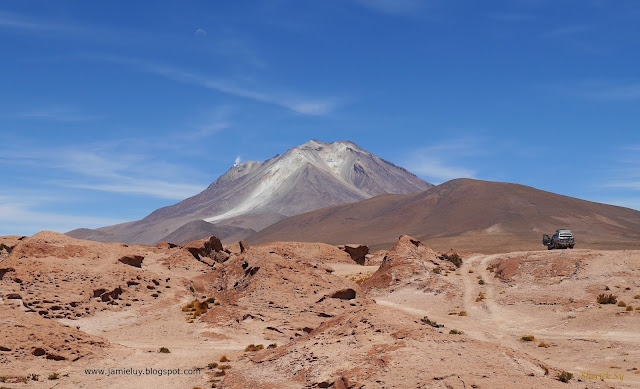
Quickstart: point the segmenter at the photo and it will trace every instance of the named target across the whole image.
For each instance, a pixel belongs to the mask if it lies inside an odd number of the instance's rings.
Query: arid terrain
[[[317,243],[273,243],[249,247],[244,241],[224,246],[214,237],[178,246],[166,243],[150,246],[83,241],[52,232],[42,232],[31,237],[2,237],[0,255],[0,387],[113,388],[199,387],[254,388],[490,388],[637,387],[640,383],[640,280],[640,251],[587,249],[515,252],[491,255],[463,253],[461,265],[452,253],[436,252],[412,237],[403,235],[392,250],[368,254],[364,267],[338,247]],[[616,296],[615,304],[598,304],[597,297],[603,294]],[[564,371],[574,373],[567,384],[556,378]]]
[[[406,233],[439,250],[457,249],[470,252],[493,253],[523,250],[538,250],[541,246],[542,234],[553,234],[557,228],[571,229],[577,236],[577,247],[595,249],[640,249],[640,212],[633,209],[588,201],[544,191],[519,184],[468,179],[454,179],[419,193],[407,194],[386,194],[356,203],[333,206],[290,217],[270,226],[247,238],[249,243],[263,243],[275,241],[318,241],[331,244],[342,244],[348,242],[364,242],[374,249],[387,249],[393,246],[398,236]]]

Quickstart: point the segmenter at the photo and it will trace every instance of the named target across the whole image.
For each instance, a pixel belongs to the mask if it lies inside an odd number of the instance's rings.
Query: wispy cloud
[[[589,28],[583,25],[570,25],[566,26],[558,27],[542,35],[544,36],[549,37],[566,37],[581,33],[587,31]]]
[[[123,222],[123,220],[113,218],[93,217],[81,216],[62,213],[42,211],[42,205],[56,201],[51,195],[44,198],[39,195],[22,194],[21,196],[9,195],[5,193],[0,193],[0,235],[15,234],[20,234],[31,235],[42,230],[51,230],[59,232],[66,232],[80,226],[84,226],[92,228],[115,224]]]
[[[186,169],[182,166],[156,159],[151,155],[140,150],[136,152],[126,149],[121,151],[117,144],[106,144],[104,145],[91,145],[80,148],[69,148],[57,150],[53,152],[49,150],[35,150],[30,153],[7,151],[1,159],[0,163],[23,164],[49,169],[56,174],[48,182],[60,187],[77,188],[113,193],[132,194],[140,194],[158,198],[174,200],[181,200],[195,194],[204,189],[203,185],[185,182],[182,178],[185,174]]]
[[[64,32],[79,32],[79,28],[72,26],[63,24],[59,24],[33,19],[20,14],[4,11],[0,11],[0,28],[22,30],[37,32],[55,31]]]
[[[208,137],[225,129],[230,128],[233,124],[231,117],[235,110],[232,106],[225,105],[219,106],[200,115],[201,117],[197,123],[192,125],[195,130],[180,133],[176,136],[180,139],[188,142]]]
[[[630,197],[633,193],[640,192],[640,145],[619,146],[613,155],[615,155],[614,159],[610,162],[609,167],[605,166],[601,171],[601,178],[596,187],[603,193],[602,197],[607,199],[606,203],[614,204],[640,210],[640,196]]]
[[[640,80],[635,79],[633,80],[625,80],[615,81],[611,80],[607,81],[592,81],[584,82],[577,86],[570,88],[565,88],[566,91],[571,94],[582,97],[603,100],[633,100],[640,99]]]
[[[360,4],[366,7],[381,13],[395,15],[411,15],[420,10],[426,5],[427,1],[423,0],[355,0]]]
[[[58,181],[63,186],[109,192],[131,194],[142,194],[164,199],[181,200],[193,195],[204,189],[201,185],[179,182],[181,167],[162,161],[156,161],[150,156],[140,153],[134,154],[109,150],[98,150],[86,151],[70,150],[58,159],[58,167],[85,177],[83,182],[77,178],[72,181]],[[162,175],[166,179],[159,179]]]
[[[61,182],[61,184],[71,188],[86,189],[107,192],[127,194],[138,194],[145,195],[172,200],[182,200],[196,194],[204,189],[202,186],[167,182],[156,180],[145,180],[124,176],[114,178],[115,183],[97,184],[78,184],[70,182],[67,183]]]
[[[502,22],[517,23],[534,20],[537,18],[537,15],[531,12],[518,12],[515,11],[511,12],[491,12],[486,15],[491,19]]]
[[[457,178],[473,178],[478,174],[475,170],[461,165],[456,162],[461,157],[475,154],[475,141],[467,139],[454,140],[438,143],[430,146],[424,147],[409,153],[409,156],[404,164],[409,170],[433,183],[439,183]]]
[[[82,122],[98,120],[102,118],[101,116],[87,114],[73,106],[69,105],[53,105],[51,106],[41,107],[41,108],[23,112],[18,114],[19,117],[33,119],[67,122]]]
[[[140,71],[164,77],[182,83],[194,85],[230,95],[253,100],[283,107],[300,114],[318,116],[329,114],[336,108],[337,99],[311,99],[289,92],[273,92],[267,93],[239,86],[232,81],[213,78],[201,74],[143,60],[110,56],[106,56],[101,59],[116,63],[132,66]]]

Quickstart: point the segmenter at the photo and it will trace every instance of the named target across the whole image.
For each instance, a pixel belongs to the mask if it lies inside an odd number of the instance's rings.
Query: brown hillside
[[[518,250],[535,250],[544,249],[541,243],[542,233],[552,234],[557,228],[567,228],[573,230],[578,248],[619,249],[640,248],[640,212],[626,208],[587,201],[539,190],[523,185],[467,179],[456,179],[417,194],[399,195],[384,195],[356,203],[326,208],[288,218],[261,231],[248,240],[253,243],[263,243],[275,241],[314,241],[336,244],[355,242],[367,244],[373,248],[390,248],[401,234],[409,234],[438,250],[451,249],[480,252],[502,252]]]

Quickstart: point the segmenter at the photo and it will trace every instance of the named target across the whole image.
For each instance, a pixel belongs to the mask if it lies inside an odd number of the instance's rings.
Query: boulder
[[[366,256],[369,252],[369,247],[365,245],[343,245],[337,247],[349,254],[356,263],[360,265],[365,265],[366,260]]]
[[[183,248],[189,251],[196,259],[200,259],[202,257],[213,257],[216,253],[224,250],[223,246],[221,242],[218,238],[214,236],[209,237],[204,239],[190,242],[183,246]]]
[[[245,242],[241,240],[234,243],[226,247],[225,251],[233,255],[239,255],[244,253],[249,249],[249,245]]]
[[[141,265],[144,259],[144,257],[139,255],[128,255],[121,258],[117,260],[120,262],[134,267],[141,268]]]
[[[329,296],[329,297],[338,299],[347,300],[351,300],[356,298],[356,291],[350,288],[346,289],[337,291]]]
[[[215,254],[214,259],[215,262],[222,263],[226,262],[230,257],[230,254],[224,251],[220,251]]]
[[[160,242],[156,244],[156,246],[157,248],[168,249],[179,247],[178,245],[168,242]]]

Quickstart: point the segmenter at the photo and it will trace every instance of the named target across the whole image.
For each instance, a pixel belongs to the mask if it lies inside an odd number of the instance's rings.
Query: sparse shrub
[[[214,369],[218,367],[218,363],[212,362],[214,363],[210,363],[207,365],[208,369]]]
[[[445,326],[440,324],[439,324],[434,321],[431,320],[426,316],[421,319],[421,323],[429,325],[435,328],[440,328]]]
[[[486,282],[482,279],[479,279],[478,284],[480,285],[484,285],[485,283]]]
[[[447,260],[454,264],[458,269],[462,264],[462,258],[455,252],[451,254],[442,254],[439,258],[443,260]]]
[[[473,269],[469,269],[468,272],[469,273],[474,273],[474,270]]]
[[[640,299],[640,294],[636,295],[635,294],[634,299]]]
[[[623,301],[619,301],[617,305],[620,307],[626,307],[626,303]]]
[[[468,316],[467,312],[466,311],[462,311],[458,313],[458,316]]]
[[[251,344],[245,348],[245,351],[249,352],[253,352],[258,351],[264,349],[264,346],[261,344],[257,345]]]
[[[278,347],[279,346],[275,343],[271,343],[273,344],[269,344],[267,347],[267,349],[274,349]]]
[[[602,304],[614,304],[617,302],[617,298],[615,295],[611,294],[600,294],[597,298],[597,303]]]
[[[159,353],[170,353],[170,350],[169,349],[165,347],[161,347],[159,350]]]
[[[370,275],[368,276],[363,276],[359,278],[353,277],[352,280],[359,285],[360,285],[370,278],[372,276]]]
[[[210,297],[207,299],[207,303],[212,304],[216,301],[215,300],[213,297]]]
[[[48,380],[58,380],[60,376],[59,373],[52,373],[48,376]]]
[[[530,335],[525,335],[520,338],[521,341],[526,342],[531,342],[536,340],[536,338],[534,336]]]
[[[449,334],[459,335],[464,333],[463,332],[455,329],[453,329],[449,331]]]
[[[626,307],[626,311],[633,311],[634,307],[633,309],[633,306],[629,305]]]
[[[485,294],[484,296],[483,292],[479,292],[478,296],[475,301],[477,302],[481,302],[482,300],[486,299]]]
[[[567,383],[573,378],[573,373],[571,373],[566,371],[562,371],[558,376],[558,380],[562,382]]]
[[[191,317],[191,318],[195,319],[208,311],[209,304],[207,300],[200,301],[196,299],[182,307],[182,311],[188,313]]]
[[[551,347],[551,344],[546,343],[542,341],[541,341],[538,346],[539,347],[547,348]]]
[[[226,374],[225,370],[222,370],[218,371],[214,373],[214,377],[218,377],[225,376]]]
[[[5,383],[7,381],[7,377],[5,376],[1,376],[0,378],[0,382]]]
[[[219,361],[222,362],[229,362],[229,359],[225,356],[227,355],[224,355],[220,357]]]
[[[28,379],[32,381],[38,381],[40,376],[38,374],[32,373],[28,375]]]
[[[438,274],[440,274],[442,269],[440,267],[436,267],[433,269],[433,273]]]

